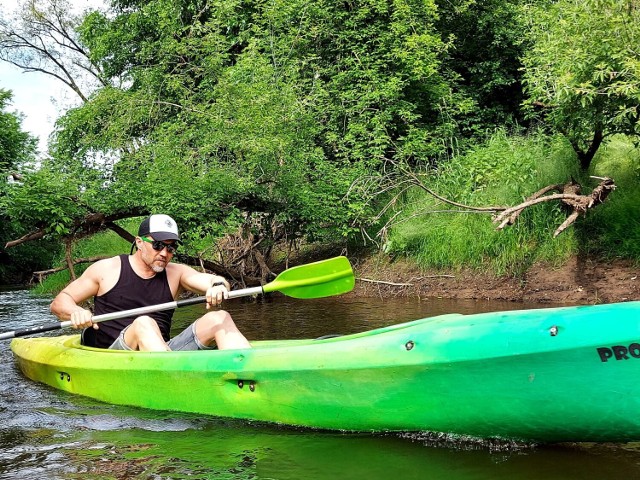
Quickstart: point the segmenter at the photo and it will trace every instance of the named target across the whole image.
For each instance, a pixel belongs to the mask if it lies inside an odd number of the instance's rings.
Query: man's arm
[[[230,289],[230,284],[224,277],[207,273],[198,272],[194,269],[185,265],[173,264],[181,268],[180,284],[181,288],[197,293],[205,294],[207,301],[207,308],[220,305],[225,298],[228,298],[228,293]]]
[[[99,285],[99,273],[105,260],[103,260],[92,265],[78,278],[72,282],[59,293],[54,299],[50,306],[50,311],[62,321],[71,320],[73,328],[85,328],[91,326],[92,312],[78,305],[98,293]]]

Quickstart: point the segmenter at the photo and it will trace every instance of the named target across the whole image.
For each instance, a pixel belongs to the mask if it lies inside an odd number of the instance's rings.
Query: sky
[[[61,115],[54,102],[56,98],[68,97],[64,86],[61,82],[41,73],[22,73],[20,69],[5,62],[0,62],[0,88],[12,91],[13,95],[12,102],[7,110],[21,113],[24,117],[22,121],[22,130],[26,131],[39,138],[39,150],[43,153],[46,149],[46,141],[53,128],[55,120]]]
[[[77,96],[60,81],[50,76],[39,72],[25,73],[20,69],[6,62],[0,61],[0,88],[12,91],[13,97],[12,102],[7,111],[20,112],[24,117],[22,123],[22,129],[39,138],[39,149],[41,153],[46,152],[46,144],[48,136],[53,130],[55,121],[70,106],[76,102]],[[93,6],[103,4],[103,0],[69,0],[72,8],[80,10]],[[0,0],[0,12],[4,14],[15,10],[18,6],[19,0]]]

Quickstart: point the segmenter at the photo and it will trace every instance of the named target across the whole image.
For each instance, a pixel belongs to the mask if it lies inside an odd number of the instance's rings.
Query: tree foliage
[[[21,24],[4,21],[0,35],[5,59],[26,69],[73,73],[58,77],[72,87],[93,78],[93,89],[79,91],[84,103],[67,111],[57,122],[48,157],[7,195],[6,213],[43,236],[74,240],[102,228],[116,228],[115,220],[159,211],[174,216],[184,229],[190,254],[225,259],[211,248],[213,240],[226,238],[238,264],[268,257],[274,245],[302,240],[344,242],[381,218],[368,192],[353,187],[361,177],[383,179],[391,169],[446,168],[446,161],[462,146],[468,147],[500,127],[526,124],[520,106],[526,92],[529,113],[543,111],[542,118],[570,138],[584,165],[603,137],[614,132],[635,133],[637,124],[636,9],[631,1],[591,0],[584,2],[537,0],[351,0],[338,3],[324,0],[112,0],[109,11],[93,11],[76,18],[66,11],[64,0],[28,0]],[[47,49],[41,49],[22,32],[31,32]]]
[[[637,47],[640,41],[640,8],[635,0],[558,0],[533,6],[529,12],[532,44],[524,56],[526,90],[529,98],[527,102],[532,111],[540,112],[553,127],[567,136],[579,157],[582,167],[586,170],[604,138],[616,133],[638,136],[640,132],[640,53]]]
[[[4,191],[8,177],[18,176],[21,166],[33,159],[36,149],[36,140],[21,128],[21,116],[16,113],[8,111],[12,96],[11,92],[6,90],[0,89],[0,173],[3,179],[1,183]]]
[[[444,151],[442,135],[452,135],[460,106],[440,62],[448,47],[435,30],[436,6],[431,0],[335,2],[273,1],[114,1],[112,13],[90,12],[77,29],[79,43],[85,46],[92,66],[105,75],[105,85],[94,92],[83,105],[68,111],[58,122],[50,158],[25,188],[15,194],[14,213],[32,224],[48,220],[48,230],[63,235],[77,235],[77,218],[94,213],[165,211],[180,220],[193,252],[202,251],[210,239],[232,231],[248,238],[266,255],[276,242],[299,240],[344,240],[354,233],[370,207],[358,202],[346,203],[344,197],[354,179],[366,172],[381,170],[389,157],[406,162],[424,162]],[[53,183],[60,187],[44,201],[42,187]]]
[[[12,192],[20,187],[23,180],[25,169],[32,165],[36,155],[36,139],[22,129],[20,114],[9,110],[11,103],[12,95],[10,91],[0,89],[0,238],[9,239],[23,234],[25,227],[20,221],[9,214],[9,207],[12,201]],[[12,251],[0,250],[0,284],[6,284],[24,280],[23,276],[31,270],[39,268],[46,264],[51,258],[51,245],[38,245]]]
[[[437,2],[439,16],[436,26],[442,38],[451,40],[444,63],[446,70],[454,75],[454,89],[458,91],[457,100],[469,104],[464,115],[459,118],[459,139],[471,142],[487,138],[487,130],[492,131],[496,126],[525,124],[520,106],[524,98],[522,88],[522,65],[521,58],[528,45],[524,39],[526,31],[522,15],[522,7],[530,2],[523,0],[447,0]]]

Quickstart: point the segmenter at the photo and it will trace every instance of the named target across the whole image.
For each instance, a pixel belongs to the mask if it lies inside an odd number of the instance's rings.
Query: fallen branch
[[[33,272],[32,277],[32,281],[35,277],[40,284],[42,282],[43,278],[51,274],[66,270],[70,267],[67,263],[63,266],[46,270],[38,271]],[[94,256],[96,257],[82,258],[76,259],[72,261],[72,265],[75,265],[85,263],[92,263],[102,259],[109,258],[108,256]]]
[[[389,285],[394,286],[413,286],[413,284],[411,283],[398,283],[385,281],[375,280],[364,278],[356,278],[356,280],[370,283],[381,284]]]
[[[112,230],[127,241],[132,242],[134,237],[123,229],[114,223],[117,220],[141,216],[147,214],[147,212],[133,207],[130,211],[123,212],[119,212],[112,214],[90,213],[80,218],[76,219],[69,228],[71,233],[67,236],[74,241],[108,229]],[[11,248],[27,242],[44,238],[49,232],[46,226],[42,226],[18,239],[8,241],[5,245],[5,249]]]
[[[455,275],[445,274],[438,274],[434,275],[430,275],[418,277],[414,277],[409,280],[421,280],[427,278],[455,278]]]
[[[441,196],[425,185],[422,178],[427,178],[426,174],[422,175],[407,168],[403,168],[396,165],[398,169],[392,174],[386,175],[382,180],[377,182],[379,188],[371,194],[372,186],[376,184],[375,178],[365,180],[361,187],[374,197],[392,191],[399,192],[383,208],[377,218],[381,218],[393,207],[397,205],[397,199],[412,187],[418,187],[441,202],[458,208],[450,210],[431,210],[418,212],[406,217],[401,217],[401,210],[387,216],[390,217],[376,235],[384,241],[389,230],[396,225],[416,216],[434,213],[493,213],[493,223],[497,224],[497,230],[502,230],[507,226],[515,223],[520,215],[526,208],[544,202],[560,200],[570,211],[566,219],[555,231],[552,236],[556,237],[576,221],[578,217],[605,201],[607,197],[616,187],[613,180],[608,177],[590,177],[601,181],[588,196],[580,194],[581,186],[572,180],[564,184],[549,185],[541,189],[516,206],[486,206],[480,207],[467,205],[453,201]]]
[[[47,232],[43,229],[39,229],[31,232],[15,240],[11,240],[5,244],[5,249],[6,249],[31,241],[40,239],[44,237]]]
[[[533,205],[553,200],[561,200],[563,204],[571,209],[571,212],[567,218],[555,231],[553,236],[556,237],[575,221],[582,214],[586,214],[587,210],[596,206],[604,202],[609,194],[616,188],[613,179],[606,177],[592,177],[602,181],[593,190],[590,195],[580,195],[581,186],[573,181],[573,180],[563,185],[551,185],[537,192],[520,204],[506,209],[493,218],[493,223],[499,223],[497,229],[500,230],[509,225],[513,225],[524,209]],[[544,196],[547,193],[553,190],[563,192]]]

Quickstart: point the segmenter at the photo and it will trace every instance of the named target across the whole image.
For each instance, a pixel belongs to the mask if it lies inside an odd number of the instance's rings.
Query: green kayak
[[[98,350],[80,346],[78,335],[13,340],[11,346],[21,371],[29,378],[72,393],[116,404],[270,422],[323,429],[375,432],[400,431],[427,431],[486,438],[498,438],[539,442],[640,440],[640,396],[636,385],[640,374],[640,301],[604,305],[553,308],[464,315],[449,314],[335,338],[254,342],[254,349],[239,350],[153,353]]]

